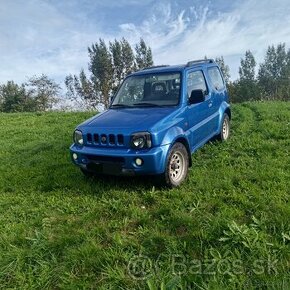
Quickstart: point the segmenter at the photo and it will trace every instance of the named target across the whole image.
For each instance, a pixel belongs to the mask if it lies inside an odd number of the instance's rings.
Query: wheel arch
[[[174,140],[173,144],[172,142],[172,147],[175,143],[179,143],[178,142],[184,145],[187,151],[189,160],[189,167],[193,166],[192,165],[192,158],[190,149],[188,141],[185,137],[181,136]]]
[[[231,120],[232,115],[231,117],[231,111],[230,107],[227,107],[224,112],[225,113],[228,115],[230,120]]]
[[[223,117],[226,112],[227,116],[228,114],[230,121],[232,117],[231,109],[229,104],[225,102],[223,102],[220,107],[219,110],[219,116],[218,129],[217,133],[219,134],[221,130],[222,126]]]

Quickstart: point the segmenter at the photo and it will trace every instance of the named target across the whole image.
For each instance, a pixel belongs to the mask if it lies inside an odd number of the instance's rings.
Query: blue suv
[[[133,73],[126,78],[113,98],[109,109],[97,115],[78,126],[74,132],[74,143],[70,148],[72,160],[81,170],[86,175],[101,173],[115,175],[159,175],[166,184],[172,187],[179,186],[186,177],[188,172],[188,168],[192,165],[191,154],[213,137],[217,137],[223,141],[229,138],[231,113],[228,94],[225,83],[219,67],[213,60],[199,60],[190,62],[185,65],[171,66],[155,66]]]

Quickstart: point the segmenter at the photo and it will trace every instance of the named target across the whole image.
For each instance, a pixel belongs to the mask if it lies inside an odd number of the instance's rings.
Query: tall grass
[[[290,104],[279,102],[257,103],[238,104],[233,107],[232,134],[228,143],[209,143],[193,155],[193,164],[188,179],[179,189],[156,188],[149,178],[125,178],[109,177],[86,179],[70,162],[68,148],[71,143],[73,128],[92,114],[83,113],[1,114],[0,166],[0,286],[4,289],[214,289],[290,289],[290,263],[290,208],[289,204],[290,188]]]

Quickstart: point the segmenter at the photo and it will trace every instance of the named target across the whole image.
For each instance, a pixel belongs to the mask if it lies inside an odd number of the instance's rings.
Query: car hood
[[[130,108],[114,109],[110,109],[104,112],[99,114],[83,123],[81,126],[99,128],[121,128],[128,129],[147,130],[161,120],[177,109],[175,108],[170,108],[166,107],[162,108]]]

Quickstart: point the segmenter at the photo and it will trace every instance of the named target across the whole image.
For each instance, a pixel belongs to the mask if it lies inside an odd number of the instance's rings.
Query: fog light
[[[141,158],[137,158],[136,157],[135,162],[137,166],[142,166],[143,164],[143,160]]]
[[[74,154],[72,155],[74,160],[76,161],[78,159],[78,155],[76,153],[72,153]]]

